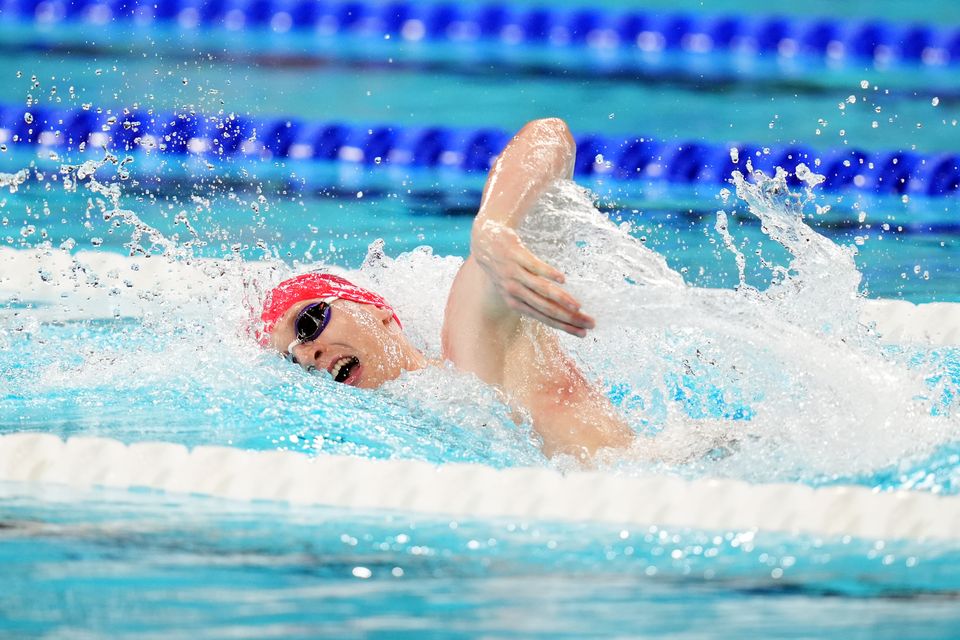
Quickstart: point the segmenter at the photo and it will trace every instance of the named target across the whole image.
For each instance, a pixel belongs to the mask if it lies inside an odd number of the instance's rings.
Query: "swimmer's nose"
[[[320,368],[320,362],[323,354],[322,350],[315,343],[308,343],[295,346],[293,352],[296,362],[306,369],[311,367]]]

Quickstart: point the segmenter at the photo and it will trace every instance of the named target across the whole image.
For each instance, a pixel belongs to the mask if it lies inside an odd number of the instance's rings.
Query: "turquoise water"
[[[814,539],[747,532],[632,530],[535,522],[456,521],[399,514],[343,512],[132,492],[88,491],[6,485],[0,487],[0,627],[2,634],[111,637],[427,637],[729,636],[951,638],[959,621],[957,547],[902,541]],[[671,60],[636,78],[597,76],[554,51],[552,72],[535,73],[537,57],[505,60],[483,53],[464,66],[457,51],[398,49],[361,42],[328,42],[303,59],[306,42],[288,45],[286,56],[264,57],[272,45],[256,38],[73,28],[43,34],[3,25],[1,103],[112,107],[136,103],[160,110],[183,108],[362,122],[517,127],[534,116],[562,115],[576,131],[703,140],[957,152],[960,148],[956,70],[782,68],[774,63],[749,72],[726,60],[704,66]],[[305,376],[232,336],[238,310],[203,301],[199,320],[175,305],[148,319],[60,319],[52,304],[35,324],[6,315],[0,328],[0,433],[27,431],[106,436],[126,442],[155,441],[480,463],[498,466],[547,465],[526,427],[514,425],[496,405],[414,407],[401,389],[371,396]],[[482,177],[339,167],[202,165],[138,156],[120,202],[159,230],[187,243],[195,256],[330,263],[358,269],[371,242],[383,237],[390,257],[429,244],[436,255],[465,256]],[[959,198],[901,200],[848,193],[818,197],[833,209],[809,222],[837,243],[856,245],[865,295],[916,301],[960,301],[957,269]],[[714,228],[718,208],[731,212],[751,283],[763,287],[771,277],[753,252],[781,261],[784,253],[746,212],[721,202],[716,186],[623,185],[592,183],[604,208],[696,286],[730,288],[737,283],[736,264]],[[131,230],[104,222],[89,191],[66,192],[34,179],[0,201],[0,245],[23,250],[42,245],[128,254]],[[719,473],[755,479],[960,493],[960,446],[949,440],[925,452],[867,471],[800,464],[785,451],[784,472],[710,461],[665,471],[691,478]],[[807,3],[782,10],[960,23],[954,2],[915,8],[891,1],[866,4]],[[947,413],[960,380],[960,353],[949,350],[891,353],[890,359],[944,376]],[[56,169],[57,163],[12,146],[0,154],[0,171]],[[317,188],[292,192],[279,180],[293,171],[315,172]],[[711,11],[768,11],[763,2],[712,4]],[[710,404],[710,385],[693,386],[689,412]],[[699,2],[650,3],[650,7],[699,9]],[[438,385],[435,379],[414,379],[420,390]],[[866,435],[857,431],[845,443],[852,448]],[[197,237],[176,216],[183,210]],[[716,82],[717,67],[734,81]],[[32,306],[6,301],[6,310]]]
[[[84,634],[117,637],[197,637],[251,634],[260,637],[486,637],[571,638],[627,634],[632,637],[701,637],[722,628],[722,635],[774,635],[778,637],[911,638],[950,637],[956,624],[956,600],[943,589],[957,589],[957,550],[855,541],[837,542],[759,534],[710,534],[702,532],[505,522],[438,521],[399,514],[364,514],[266,505],[242,506],[195,498],[59,491],[26,496],[2,486],[6,517],[0,555],[5,565],[5,631],[18,636]]]

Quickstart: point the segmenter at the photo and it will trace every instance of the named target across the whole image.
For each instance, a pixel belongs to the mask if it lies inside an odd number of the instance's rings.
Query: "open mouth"
[[[346,356],[336,361],[330,369],[330,373],[336,382],[346,382],[351,376],[359,364],[359,359],[353,356]]]

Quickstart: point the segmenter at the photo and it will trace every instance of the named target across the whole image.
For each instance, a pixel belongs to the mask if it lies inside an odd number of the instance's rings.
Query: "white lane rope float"
[[[800,484],[755,484],[729,479],[686,480],[661,475],[625,476],[602,472],[560,472],[544,468],[510,468],[499,470],[478,464],[456,463],[438,465],[414,460],[379,460],[327,455],[312,456],[290,451],[252,451],[204,445],[191,449],[170,443],[137,443],[129,445],[108,438],[72,437],[65,442],[54,434],[18,433],[0,436],[0,481],[67,485],[76,488],[146,488],[175,493],[197,494],[242,501],[273,501],[363,510],[384,510],[462,518],[492,518],[540,521],[653,525],[710,531],[757,530],[828,537],[847,536],[869,539],[904,539],[954,542],[960,539],[960,497],[903,491],[880,493],[861,486],[813,488]]]
[[[0,436],[0,481],[65,485],[77,488],[143,488],[240,500],[264,500],[365,510],[386,510],[457,517],[634,524],[714,530],[756,530],[820,536],[851,536],[876,539],[960,540],[960,496],[940,496],[912,491],[879,492],[856,486],[813,488],[800,484],[754,484],[728,479],[685,480],[666,476],[627,476],[604,472],[561,472],[543,468],[494,469],[483,465],[456,463],[438,465],[414,460],[373,460],[352,457],[202,446],[191,449],[172,443],[138,443],[127,445],[108,438],[74,437],[65,442],[51,433],[15,433]],[[15,294],[21,302],[61,303],[63,289],[72,290],[70,309],[75,319],[139,314],[151,304],[135,295],[116,297],[107,293],[110,277],[126,289],[170,292],[186,301],[218,286],[215,279],[198,277],[197,267],[156,258],[131,258],[99,252],[20,251],[0,248],[0,299]],[[960,346],[960,304],[877,300],[864,302],[861,321],[874,323],[885,342]],[[39,271],[66,274],[76,265],[104,275],[94,286],[38,277]]]

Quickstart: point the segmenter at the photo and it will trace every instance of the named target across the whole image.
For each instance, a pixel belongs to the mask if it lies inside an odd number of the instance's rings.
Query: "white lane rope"
[[[710,531],[755,530],[826,537],[847,536],[870,539],[960,541],[960,497],[902,491],[881,493],[855,486],[814,488],[799,484],[752,484],[735,480],[687,480],[663,476],[624,476],[601,472],[562,473],[544,468],[511,468],[500,470],[477,464],[453,463],[440,465],[410,460],[379,460],[327,455],[314,457],[287,451],[249,451],[224,447],[201,446],[190,450],[181,445],[168,443],[138,443],[129,445],[107,438],[75,437],[65,441],[51,434],[21,433],[0,436],[0,481],[59,484],[77,488],[147,488],[169,492],[205,495],[241,501],[263,500],[364,510],[387,510],[461,518],[496,518],[542,521],[653,525]]]

